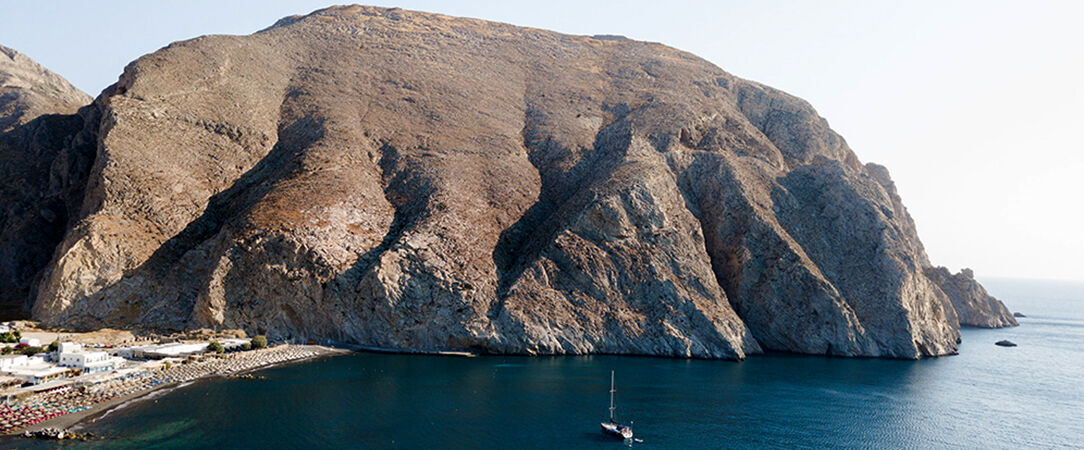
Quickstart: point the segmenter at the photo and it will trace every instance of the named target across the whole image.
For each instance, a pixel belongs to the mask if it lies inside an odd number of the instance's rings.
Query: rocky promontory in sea
[[[924,272],[932,280],[946,293],[952,302],[961,325],[986,328],[995,328],[1017,326],[1018,322],[1003,303],[987,293],[984,287],[976,281],[972,270],[967,268],[954,275],[945,267],[927,267]]]
[[[62,90],[14,84],[15,96],[45,93],[51,106],[20,115],[3,134],[3,290],[4,305],[55,327],[239,328],[276,338],[330,340],[386,348],[443,349],[516,354],[626,354],[737,359],[767,350],[846,356],[916,358],[956,353],[960,323],[1000,327],[1002,306],[971,279],[941,279],[930,263],[885,167],[863,163],[807,102],[770,87],[740,79],[689,53],[653,43],[569,35],[478,20],[391,9],[347,5],[289,18],[250,36],[207,36],[171,44],[128,65],[118,80],[91,102]]]

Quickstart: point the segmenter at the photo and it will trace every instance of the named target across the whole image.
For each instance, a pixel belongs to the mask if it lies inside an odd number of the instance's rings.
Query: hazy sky
[[[1047,2],[939,1],[922,2],[814,1],[597,2],[595,1],[405,1],[375,4],[493,20],[575,34],[615,34],[662,43],[697,54],[736,75],[772,85],[808,100],[848,142],[862,160],[882,163],[890,169],[933,263],[951,268],[972,267],[981,278],[995,276],[1084,280],[1084,139],[1084,1]],[[0,17],[0,43],[25,53],[94,96],[115,80],[129,61],[174,41],[206,34],[247,34],[268,26],[281,17],[322,8],[328,3],[307,1],[6,1]]]

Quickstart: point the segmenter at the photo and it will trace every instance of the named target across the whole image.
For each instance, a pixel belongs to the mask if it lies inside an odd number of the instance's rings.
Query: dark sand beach
[[[201,379],[238,376],[257,370],[351,352],[346,350],[313,345],[282,345],[265,349],[207,357],[198,361],[175,364],[149,372],[145,375],[128,379],[112,381],[63,394],[62,398],[65,403],[78,402],[88,397],[109,399],[93,403],[88,408],[63,414],[31,425],[11,428],[3,433],[9,436],[20,436],[27,432],[34,432],[50,429],[57,430],[78,431],[85,425],[108,417],[112,412],[138,402],[152,400],[173,390],[183,388]],[[44,400],[41,394],[13,401],[20,405],[33,405]]]

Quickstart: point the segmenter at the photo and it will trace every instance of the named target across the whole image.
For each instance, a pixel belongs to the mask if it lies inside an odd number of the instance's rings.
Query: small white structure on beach
[[[241,349],[245,344],[251,344],[251,339],[230,338],[221,340],[220,343],[226,351],[230,351],[237,350]]]
[[[19,344],[25,344],[29,346],[35,347],[39,347],[40,345],[40,340],[36,338],[31,338],[25,337],[20,340]]]
[[[114,352],[115,355],[126,359],[142,359],[142,353],[146,350],[152,348],[152,346],[133,346],[131,347],[123,347],[115,349]]]
[[[116,351],[116,355],[130,359],[153,359],[176,358],[184,358],[193,355],[205,353],[208,345],[207,343],[194,343],[190,344],[182,343],[168,343],[170,344],[153,345],[123,348]]]
[[[73,384],[71,380],[64,380],[58,379],[45,382],[35,383],[34,385],[18,389],[13,392],[11,396],[16,396],[27,394],[54,393],[61,392],[66,392],[71,390]]]
[[[124,379],[133,375],[146,373],[137,368],[128,368],[90,374],[84,374],[71,380],[78,386],[92,386],[111,381],[120,379]]]

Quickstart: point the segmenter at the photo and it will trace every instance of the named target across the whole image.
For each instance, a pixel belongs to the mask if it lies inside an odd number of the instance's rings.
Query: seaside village
[[[263,335],[249,338],[240,330],[221,332],[205,330],[169,336],[137,336],[127,331],[103,330],[86,333],[67,333],[36,329],[32,322],[17,321],[0,324],[0,433],[8,434],[22,431],[34,425],[48,425],[50,419],[71,414],[81,413],[141,395],[155,388],[209,376],[235,376],[260,367],[318,356],[322,351],[322,347],[287,345],[269,346]]]

